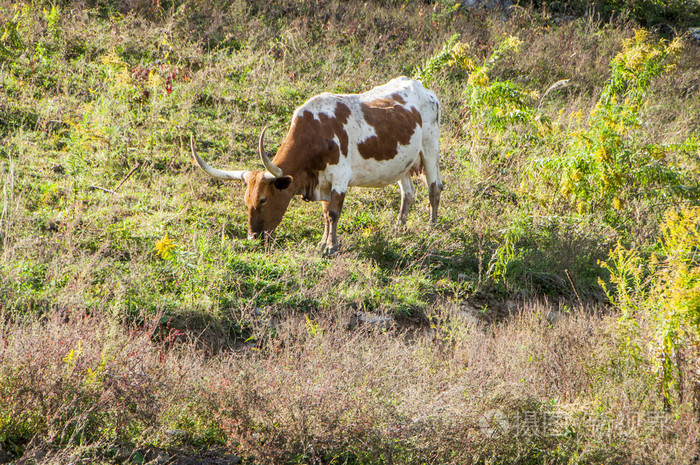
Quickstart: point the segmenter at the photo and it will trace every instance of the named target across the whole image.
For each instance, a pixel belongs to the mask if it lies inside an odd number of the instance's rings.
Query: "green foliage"
[[[453,59],[454,53],[453,49],[459,38],[459,34],[454,34],[442,47],[440,51],[436,54],[431,56],[422,67],[415,67],[413,75],[414,79],[418,79],[423,81],[427,86],[432,81],[437,78],[438,73],[444,69]]]
[[[582,214],[588,211],[603,211],[609,223],[618,224],[628,217],[635,201],[668,201],[675,196],[685,197],[694,195],[688,185],[688,177],[676,160],[673,146],[644,143],[643,112],[652,80],[671,69],[682,43],[678,38],[671,43],[651,40],[647,31],[639,30],[632,39],[625,41],[623,49],[611,63],[612,75],[590,115],[587,128],[572,132],[563,154],[535,160],[529,171],[528,188],[535,192],[543,186],[552,186]],[[545,191],[539,195],[557,195],[557,192]]]
[[[628,16],[646,27],[663,24],[673,24],[681,27],[700,24],[700,6],[697,1],[689,0],[639,0],[631,1],[613,0],[611,1],[602,1],[601,4],[613,15],[615,11],[624,16]]]
[[[472,133],[478,132],[478,127],[482,125],[492,132],[481,135],[485,137],[499,135],[515,125],[531,125],[541,131],[547,130],[551,121],[536,110],[532,104],[538,94],[510,80],[493,80],[488,76],[504,57],[517,52],[522,43],[516,36],[510,36],[499,42],[489,56],[479,65],[473,56],[470,45],[464,42],[458,42],[459,35],[455,34],[443,45],[441,51],[429,58],[424,67],[416,71],[417,78],[429,81],[433,80],[439,71],[452,71],[451,78],[461,83],[464,76],[469,76],[463,91],[465,107],[468,111],[469,117],[467,124]]]
[[[647,355],[658,372],[666,402],[671,402],[671,389],[679,384],[684,372],[696,373],[695,366],[700,347],[700,207],[693,207],[669,212],[662,225],[662,237],[659,241],[659,257],[653,256],[648,261],[643,260],[638,251],[626,249],[619,245],[612,251],[609,260],[602,264],[610,273],[614,293],[601,282],[610,299],[622,312],[619,322],[619,329],[627,342],[625,349],[636,361]],[[684,358],[678,355],[683,351],[687,351],[685,357],[692,361],[693,368],[687,371],[678,362]]]
[[[469,72],[469,78],[464,93],[466,97],[466,106],[470,112],[470,118],[469,125],[473,132],[475,127],[482,125],[489,130],[484,137],[503,133],[508,129],[516,125],[535,129],[534,135],[548,130],[550,122],[548,118],[542,116],[533,105],[533,100],[537,97],[537,93],[526,89],[510,80],[491,80],[488,75],[498,63],[508,54],[517,52],[522,43],[517,37],[511,36],[500,42],[481,66],[475,65],[473,60],[467,56],[468,47],[465,43],[454,48],[454,62],[462,67],[465,71]],[[525,135],[519,132],[517,138],[531,136],[532,133]]]
[[[43,16],[46,21],[47,25],[48,32],[51,37],[54,41],[58,39],[61,32],[60,26],[59,22],[61,18],[61,10],[59,6],[52,3],[50,9],[43,8]]]
[[[0,56],[3,56],[7,58],[14,57],[17,52],[22,49],[24,45],[21,34],[22,22],[26,16],[26,7],[21,9],[17,5],[13,5],[15,12],[13,18],[2,25],[0,40]]]
[[[596,0],[592,1],[572,0],[559,4],[549,4],[539,1],[535,2],[534,6],[545,7],[549,11],[561,14],[574,14],[578,15],[595,14],[605,21],[621,20],[626,21],[631,20],[637,24],[650,28],[661,25],[679,28],[700,25],[700,5],[695,0]],[[525,7],[534,5],[530,2],[521,1],[517,3]]]

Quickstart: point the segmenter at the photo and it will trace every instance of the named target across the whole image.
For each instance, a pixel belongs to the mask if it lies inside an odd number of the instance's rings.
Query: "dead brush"
[[[4,324],[2,328],[3,360],[0,387],[2,391],[3,434],[18,452],[27,447],[74,447],[84,444],[120,442],[129,437],[133,427],[153,422],[156,417],[154,389],[157,382],[148,368],[155,359],[150,356],[155,350],[145,332],[114,337],[124,329],[87,317],[68,318],[54,314],[43,322],[28,322],[12,325]]]
[[[571,453],[599,454],[620,459],[636,454],[658,463],[671,463],[693,453],[692,445],[673,440],[641,424],[635,424],[634,435],[618,443],[627,431],[609,422],[602,431],[587,429],[590,409],[601,408],[615,415],[636,414],[636,409],[654,410],[658,397],[644,390],[643,384],[609,364],[616,344],[606,336],[607,320],[586,310],[565,311],[544,303],[524,303],[521,316],[487,326],[463,317],[457,309],[436,315],[431,330],[411,332],[360,327],[351,331],[337,323],[349,317],[350,309],[328,317],[319,315],[282,318],[277,324],[276,336],[265,339],[265,345],[212,356],[190,344],[163,345],[152,338],[160,320],[146,320],[143,327],[127,327],[95,318],[71,316],[2,326],[1,431],[16,455],[41,454],[48,461],[61,464],[69,457],[108,457],[125,444],[143,448],[196,447],[222,448],[256,462],[355,460],[365,464],[387,459],[395,462],[468,460],[504,454],[531,458],[536,450],[563,448]],[[484,436],[483,414],[494,409],[503,412],[511,428],[499,437]],[[567,421],[552,435],[540,429],[521,430],[527,414],[541,420],[555,414]],[[696,435],[698,429],[684,419],[665,422],[667,430]],[[638,449],[650,440],[669,445],[663,454]]]

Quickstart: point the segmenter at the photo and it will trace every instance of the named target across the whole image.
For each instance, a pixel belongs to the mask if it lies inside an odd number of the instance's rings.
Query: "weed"
[[[570,200],[580,215],[592,210],[606,211],[606,221],[614,225],[626,222],[630,216],[629,211],[641,200],[657,203],[675,195],[683,197],[693,191],[687,175],[674,160],[671,147],[637,142],[641,137],[635,133],[642,125],[641,115],[652,79],[669,69],[673,65],[669,62],[678,52],[682,43],[677,39],[668,45],[651,41],[645,31],[639,30],[634,37],[625,42],[623,51],[616,56],[611,65],[612,75],[590,115],[589,129],[572,132],[574,142],[563,156],[537,160],[530,171],[533,184],[557,187],[561,195]]]
[[[619,245],[612,251],[609,261],[603,265],[610,271],[615,293],[608,295],[623,312],[620,321],[620,330],[626,341],[626,351],[638,364],[642,360],[648,358],[659,375],[664,399],[668,406],[671,401],[671,391],[675,387],[682,400],[685,387],[684,378],[695,373],[691,360],[695,360],[700,338],[700,269],[698,265],[697,250],[700,243],[700,209],[695,207],[677,212],[673,211],[668,213],[662,226],[663,235],[659,242],[660,257],[654,256],[647,262],[642,260],[637,251],[624,249]],[[697,386],[697,379],[687,380],[690,386]],[[687,368],[684,363],[691,363]]]

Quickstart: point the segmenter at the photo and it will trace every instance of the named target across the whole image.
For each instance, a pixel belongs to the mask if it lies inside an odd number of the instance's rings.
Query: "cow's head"
[[[201,168],[211,176],[215,178],[227,180],[240,180],[246,182],[245,202],[248,209],[248,238],[253,239],[259,237],[267,238],[272,231],[279,225],[294,194],[292,186],[293,177],[287,175],[271,161],[264,148],[265,128],[260,136],[259,147],[259,153],[262,161],[268,171],[249,171],[245,170],[233,171],[219,170],[211,167],[199,157],[194,148],[193,138],[191,137],[190,143],[193,156]]]
[[[256,238],[262,233],[269,234],[279,225],[294,193],[290,187],[292,180],[292,176],[282,176],[278,178],[270,177],[268,172],[255,171],[250,174],[247,180],[247,187],[245,195],[245,201],[248,211],[249,238]]]

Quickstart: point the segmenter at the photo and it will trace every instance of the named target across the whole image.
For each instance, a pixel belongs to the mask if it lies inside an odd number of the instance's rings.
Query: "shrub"
[[[695,388],[698,381],[697,360],[700,353],[700,251],[700,206],[668,212],[662,225],[662,236],[659,242],[659,257],[653,256],[648,262],[635,250],[626,249],[619,244],[611,253],[608,261],[602,265],[611,273],[612,290],[608,288],[601,282],[612,302],[622,311],[618,329],[624,337],[627,354],[637,361],[648,356],[660,379],[665,403],[671,403],[671,391],[674,386],[682,393],[684,376],[689,376]],[[686,367],[684,360],[690,361]]]
[[[673,63],[683,45],[678,38],[670,43],[652,40],[646,30],[640,30],[623,44],[623,50],[611,62],[612,74],[588,120],[588,127],[571,133],[562,154],[534,160],[529,170],[528,190],[538,192],[539,198],[560,195],[580,214],[593,210],[603,212],[609,224],[622,224],[631,216],[632,202],[644,201],[668,204],[670,199],[695,195],[687,174],[675,160],[674,154],[683,151],[683,147],[644,142],[643,111],[648,103],[646,99],[652,80],[673,68]],[[555,192],[541,192],[543,187],[555,188]]]
[[[695,25],[700,21],[700,6],[697,2],[690,0],[600,0],[588,1],[575,0],[571,1],[547,3],[538,1],[533,3],[536,7],[545,7],[549,10],[558,13],[582,15],[588,13],[593,13],[607,21],[620,20],[632,20],[641,25],[648,27],[661,25],[679,27]],[[532,2],[519,1],[524,6],[531,6]]]

